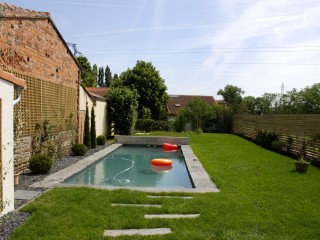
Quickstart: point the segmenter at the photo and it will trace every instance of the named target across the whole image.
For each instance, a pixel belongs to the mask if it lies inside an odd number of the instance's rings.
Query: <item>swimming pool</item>
[[[186,166],[184,157],[181,151],[172,151],[166,152],[159,146],[124,145],[92,164],[78,173],[66,179],[63,183],[66,184],[79,185],[112,186],[141,187],[179,188],[193,188],[193,184],[190,177]],[[157,167],[152,165],[150,161],[156,158],[167,158],[172,160],[172,166],[166,167]]]

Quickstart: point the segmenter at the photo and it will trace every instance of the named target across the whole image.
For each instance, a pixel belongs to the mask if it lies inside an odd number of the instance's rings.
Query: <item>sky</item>
[[[207,95],[222,99],[217,93],[219,89],[223,89],[227,84],[239,87],[246,92],[244,96],[260,96],[264,93],[280,93],[282,89],[287,92],[295,88],[300,89],[320,82],[319,74],[320,60],[320,0],[156,0],[64,0],[9,0],[5,3],[33,10],[49,12],[52,19],[66,42],[75,43],[79,52],[88,58],[91,64],[96,64],[100,67],[108,65],[113,73],[120,74],[129,68],[133,68],[138,60],[152,62],[164,80],[169,94],[200,95]]]

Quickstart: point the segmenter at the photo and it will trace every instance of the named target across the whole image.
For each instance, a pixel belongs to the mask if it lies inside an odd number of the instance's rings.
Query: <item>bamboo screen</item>
[[[2,100],[0,97],[0,211],[4,210],[3,209],[3,186],[2,169]]]
[[[22,74],[16,72],[12,72],[18,77],[26,80],[27,89],[22,92],[22,98],[17,108],[15,106],[15,115],[18,114],[19,109],[23,113],[21,117],[24,124],[25,124],[22,132],[22,136],[33,136],[36,132],[36,126],[39,122],[41,124],[44,120],[48,120],[54,127],[54,131],[61,131],[68,130],[68,121],[70,121],[70,117],[72,114],[72,120],[76,125],[77,117],[77,112],[78,96],[77,89],[72,88],[40,79],[35,78]]]
[[[292,151],[298,154],[300,152],[304,139],[312,139],[318,135],[320,135],[320,114],[292,114],[282,115],[277,115],[235,115],[233,119],[233,133],[239,133],[253,139],[255,139],[259,130],[268,130],[274,132],[278,134],[280,140],[287,142],[290,136],[293,140]],[[307,154],[310,158],[320,158],[319,146],[319,142],[308,141]]]

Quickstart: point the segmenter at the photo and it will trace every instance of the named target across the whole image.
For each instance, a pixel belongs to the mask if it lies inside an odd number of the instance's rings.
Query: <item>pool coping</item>
[[[201,163],[195,155],[189,145],[181,145],[181,149],[183,153],[186,162],[187,168],[195,188],[166,188],[144,187],[107,186],[97,185],[89,185],[67,184],[61,183],[66,179],[79,172],[96,161],[123,145],[119,143],[115,143],[110,145],[104,149],[89,156],[68,167],[50,175],[43,180],[39,182],[32,184],[31,187],[36,188],[43,188],[66,187],[86,187],[98,189],[102,189],[113,190],[122,189],[135,190],[147,192],[175,192],[198,193],[216,192],[220,192],[220,191],[211,179],[203,167]]]

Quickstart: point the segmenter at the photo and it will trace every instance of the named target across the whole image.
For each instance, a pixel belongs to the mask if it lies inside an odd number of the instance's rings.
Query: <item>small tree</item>
[[[89,117],[88,102],[86,105],[86,111],[84,127],[84,137],[83,141],[84,145],[86,145],[90,150],[91,146],[91,142],[90,129]]]
[[[96,140],[96,134],[95,119],[95,114],[94,107],[92,107],[91,112],[91,148],[96,148],[97,143]]]
[[[133,133],[135,126],[137,118],[137,114],[138,102],[137,100],[138,96],[137,92],[135,90],[131,91],[130,89],[126,87],[122,88],[113,88],[108,92],[107,99],[108,117],[110,122],[114,122],[114,128],[115,134],[130,135]]]

